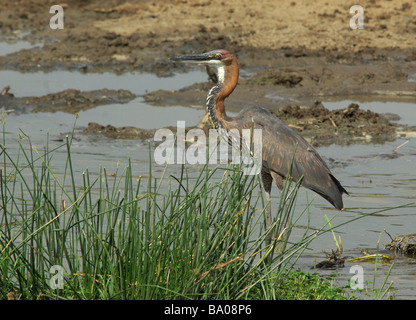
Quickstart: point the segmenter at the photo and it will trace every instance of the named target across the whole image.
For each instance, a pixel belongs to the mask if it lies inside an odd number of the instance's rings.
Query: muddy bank
[[[48,11],[55,1],[27,0],[16,2],[0,0],[0,40],[25,40],[42,44],[41,47],[22,50],[0,57],[0,69],[18,70],[24,72],[47,71],[60,69],[87,72],[106,72],[121,73],[136,70],[154,73],[160,76],[169,76],[176,72],[189,70],[189,66],[171,62],[167,58],[185,53],[207,51],[216,48],[227,48],[236,54],[242,71],[242,81],[248,74],[253,75],[246,84],[259,92],[254,96],[269,95],[271,86],[273,95],[288,97],[306,97],[369,94],[414,98],[416,94],[416,26],[413,13],[416,5],[405,0],[389,1],[365,1],[361,3],[365,11],[364,30],[351,30],[349,26],[351,15],[347,4],[318,0],[313,3],[298,1],[275,3],[264,0],[257,1],[255,5],[250,1],[243,0],[233,7],[221,0],[198,1],[194,0],[153,2],[134,0],[122,2],[115,0],[72,1],[62,4],[64,12],[64,29],[50,29],[49,21],[53,15]],[[6,79],[2,79],[0,86],[7,86]]]
[[[416,26],[413,15],[415,4],[405,0],[389,1],[365,1],[361,3],[365,11],[364,30],[351,30],[348,23],[352,16],[348,4],[318,0],[311,3],[300,1],[276,3],[265,0],[253,1],[243,0],[233,6],[221,0],[200,1],[196,0],[154,2],[135,0],[121,2],[116,0],[73,1],[61,4],[64,11],[64,29],[50,29],[49,22],[52,16],[48,9],[57,2],[38,0],[22,0],[17,3],[5,0],[1,0],[0,28],[3,39],[21,39],[43,43],[41,48],[20,51],[0,58],[0,68],[28,71],[63,69],[69,70],[127,72],[131,69],[151,72],[164,76],[180,70],[184,70],[185,66],[170,64],[166,58],[184,53],[208,51],[217,48],[226,48],[237,53],[241,66],[251,71],[261,68],[329,64],[357,65],[393,63],[391,71],[396,67],[416,68],[411,62],[416,60]]]
[[[14,97],[12,93],[4,92],[0,96],[0,106],[9,112],[13,112],[17,114],[32,112],[55,112],[60,111],[68,113],[75,113],[80,111],[90,109],[102,105],[120,103],[126,103],[136,98],[136,95],[127,90],[111,90],[107,89],[88,91],[81,91],[72,89],[68,89],[60,92],[48,94],[40,97]]]
[[[296,112],[306,112],[302,118],[291,117],[284,121],[319,144],[331,141],[342,143],[340,138],[363,137],[386,137],[392,139],[395,127],[379,117],[366,123],[349,123],[350,127],[344,129],[338,114],[324,112],[321,118],[306,121],[308,114],[304,107],[313,106],[315,102],[343,96],[359,95],[388,97],[395,100],[416,101],[416,25],[414,19],[415,4],[405,0],[389,1],[363,1],[364,15],[364,30],[350,30],[349,23],[351,16],[348,4],[318,0],[311,3],[296,0],[276,3],[265,0],[253,1],[243,0],[233,6],[221,0],[169,0],[164,2],[103,0],[82,1],[78,0],[60,4],[64,11],[64,29],[52,29],[49,24],[52,15],[48,9],[57,2],[40,0],[22,0],[18,2],[0,0],[0,40],[25,40],[41,44],[40,47],[22,50],[0,57],[0,69],[18,70],[22,72],[61,70],[77,70],[83,72],[104,72],[122,73],[137,70],[164,76],[187,71],[192,67],[168,61],[169,57],[192,52],[201,52],[219,48],[226,48],[236,53],[241,69],[239,85],[227,102],[227,110],[236,112],[246,105],[260,105],[275,112],[278,107],[301,106]],[[18,98],[1,97],[1,105],[7,110],[13,109],[17,112],[61,111],[74,112],[102,104],[131,101],[134,97],[128,93],[103,90],[88,93],[71,90],[38,98]],[[152,104],[179,105],[204,105],[210,83],[202,83],[175,92],[157,91],[146,94],[145,101]],[[120,130],[95,125],[88,129],[92,132],[106,132],[113,137],[143,136],[133,128]],[[7,79],[1,79],[0,89],[8,85]],[[319,136],[308,134],[318,126]]]
[[[411,101],[416,101],[416,83],[408,80],[411,73],[409,69],[399,63],[388,63],[382,63],[366,65],[344,65],[340,64],[324,65],[307,65],[300,67],[295,66],[287,67],[272,67],[267,70],[258,72],[246,80],[241,81],[240,85],[253,88],[263,87],[272,94],[278,97],[315,98],[325,98],[341,96],[353,96],[362,95],[378,97],[386,97],[398,99],[407,99]]]

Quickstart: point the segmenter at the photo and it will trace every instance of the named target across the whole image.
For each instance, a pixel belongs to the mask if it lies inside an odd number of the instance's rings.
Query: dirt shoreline
[[[121,73],[133,71],[151,72],[161,76],[170,76],[177,72],[186,72],[190,67],[168,61],[169,57],[191,52],[201,52],[225,47],[236,54],[242,71],[239,84],[235,92],[227,101],[227,108],[235,111],[248,104],[261,105],[272,110],[280,107],[300,105],[303,112],[318,101],[350,96],[363,96],[392,101],[416,101],[416,1],[363,1],[359,4],[364,8],[364,30],[350,30],[349,23],[351,16],[348,4],[318,0],[311,2],[297,0],[280,3],[262,0],[255,3],[244,0],[232,7],[222,0],[173,0],[160,2],[104,0],[86,2],[79,0],[61,4],[64,10],[64,29],[52,30],[48,23],[53,15],[48,11],[55,1],[23,0],[18,3],[0,0],[0,40],[25,40],[42,44],[41,47],[23,50],[0,57],[0,69],[17,70],[24,72],[63,70],[76,70],[84,72],[105,72]],[[209,83],[202,83],[174,92],[150,92],[144,97],[148,103],[186,105],[202,102]],[[105,102],[101,100],[94,104],[85,103],[85,99],[79,97],[70,100],[73,112]],[[389,131],[391,126],[380,127],[379,137]],[[7,79],[1,79],[0,89],[7,85]],[[367,131],[360,131],[355,136],[363,136]],[[41,106],[30,111],[44,111]],[[56,99],[66,99],[57,93]],[[294,126],[300,126],[291,120],[287,120]],[[102,132],[98,125],[93,127]]]

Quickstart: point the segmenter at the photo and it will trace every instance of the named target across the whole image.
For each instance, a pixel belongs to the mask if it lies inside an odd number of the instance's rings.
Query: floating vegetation
[[[345,259],[342,253],[342,249],[340,252],[338,249],[336,251],[332,250],[331,253],[325,253],[327,257],[327,259],[322,261],[315,266],[316,268],[321,269],[335,269],[342,268],[344,267]]]
[[[348,262],[361,262],[370,260],[378,258],[382,258],[383,262],[389,262],[394,259],[394,257],[386,254],[382,254],[378,253],[373,254],[369,252],[366,250],[362,250],[363,256],[349,259],[345,260]]]
[[[392,250],[403,254],[414,255],[416,254],[416,235],[409,235],[397,236],[393,238],[386,230],[384,230],[391,240],[392,241],[385,245],[386,250],[387,249]]]

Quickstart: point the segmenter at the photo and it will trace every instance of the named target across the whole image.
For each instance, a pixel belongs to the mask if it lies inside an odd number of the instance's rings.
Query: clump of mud
[[[144,140],[153,139],[156,129],[147,130],[129,126],[121,127],[116,127],[109,125],[104,126],[94,122],[90,122],[86,128],[81,132],[84,134],[103,135],[109,138],[118,139]]]
[[[314,145],[328,145],[333,143],[344,144],[348,144],[355,140],[370,140],[373,142],[391,140],[396,139],[396,126],[384,115],[367,110],[361,110],[358,104],[350,104],[346,109],[329,110],[323,106],[320,102],[316,102],[314,106],[306,107],[301,107],[297,105],[290,105],[277,109],[270,110],[271,112],[293,129],[311,140]]]
[[[127,90],[113,90],[105,89],[89,91],[82,91],[73,89],[69,89],[60,92],[48,94],[40,97],[15,97],[6,91],[5,94],[0,95],[0,106],[6,110],[15,112],[17,114],[31,112],[54,112],[61,111],[69,113],[74,113],[96,107],[96,106],[117,103],[126,103],[137,97],[136,95]]]
[[[129,126],[117,127],[110,125],[105,126],[94,122],[90,122],[86,128],[82,132],[83,134],[96,135],[101,135],[113,139],[143,140],[153,140],[155,133],[157,129],[143,129],[135,127]],[[169,129],[174,135],[178,127],[168,126],[164,129]],[[185,135],[189,130],[197,128],[195,127],[186,127],[185,130]],[[186,143],[190,143],[188,140]]]

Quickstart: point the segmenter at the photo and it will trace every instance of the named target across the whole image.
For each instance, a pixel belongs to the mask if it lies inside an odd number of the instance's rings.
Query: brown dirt
[[[118,73],[134,70],[150,72],[163,76],[188,70],[189,66],[169,62],[168,57],[191,52],[202,52],[223,47],[235,52],[243,71],[239,86],[227,102],[229,110],[239,110],[246,102],[272,109],[289,105],[311,106],[317,101],[354,95],[397,101],[416,101],[416,82],[408,80],[416,77],[416,0],[383,1],[365,0],[359,2],[364,9],[364,30],[351,30],[349,26],[351,4],[346,2],[316,0],[312,2],[300,0],[281,2],[269,0],[248,1],[242,0],[232,6],[224,0],[171,0],[165,1],[129,0],[92,0],[87,2],[79,0],[63,3],[65,21],[64,30],[53,30],[48,26],[51,15],[48,10],[57,1],[33,0],[8,1],[0,0],[0,40],[23,39],[42,43],[43,47],[21,51],[0,57],[0,69],[14,69],[25,72],[61,69],[94,72],[108,71]],[[174,92],[152,92],[145,97],[148,101],[157,104],[202,104],[209,84],[205,83]],[[367,134],[383,136],[392,127],[378,118],[377,127],[366,127],[358,133],[351,129],[350,134],[362,137]],[[92,104],[63,96],[62,106],[68,101],[75,104],[73,112]],[[331,117],[339,128],[332,133],[334,137],[342,131],[334,113]],[[302,132],[306,134],[307,128],[298,122],[294,126],[303,127]],[[3,79],[0,83],[1,88],[7,85]],[[320,124],[329,122],[318,118]]]
[[[328,62],[352,63],[393,61],[398,59],[408,62],[416,60],[415,15],[416,2],[408,0],[384,1],[360,1],[364,11],[364,30],[350,30],[349,21],[352,16],[349,12],[350,4],[330,1],[317,0],[313,2],[296,0],[279,3],[268,0],[251,1],[242,0],[233,6],[223,0],[171,0],[160,2],[137,0],[124,1],[112,0],[73,1],[63,4],[65,20],[64,30],[53,30],[49,28],[50,8],[57,1],[31,0],[11,1],[1,0],[0,27],[3,35],[11,37],[22,31],[31,31],[23,38],[44,41],[44,49],[26,50],[5,60],[17,68],[40,69],[71,67],[123,69],[137,68],[146,70],[178,68],[166,61],[166,57],[175,55],[179,52],[204,51],[223,46],[240,54],[239,59],[243,66],[262,67],[290,65],[284,61],[305,57],[323,57]]]

